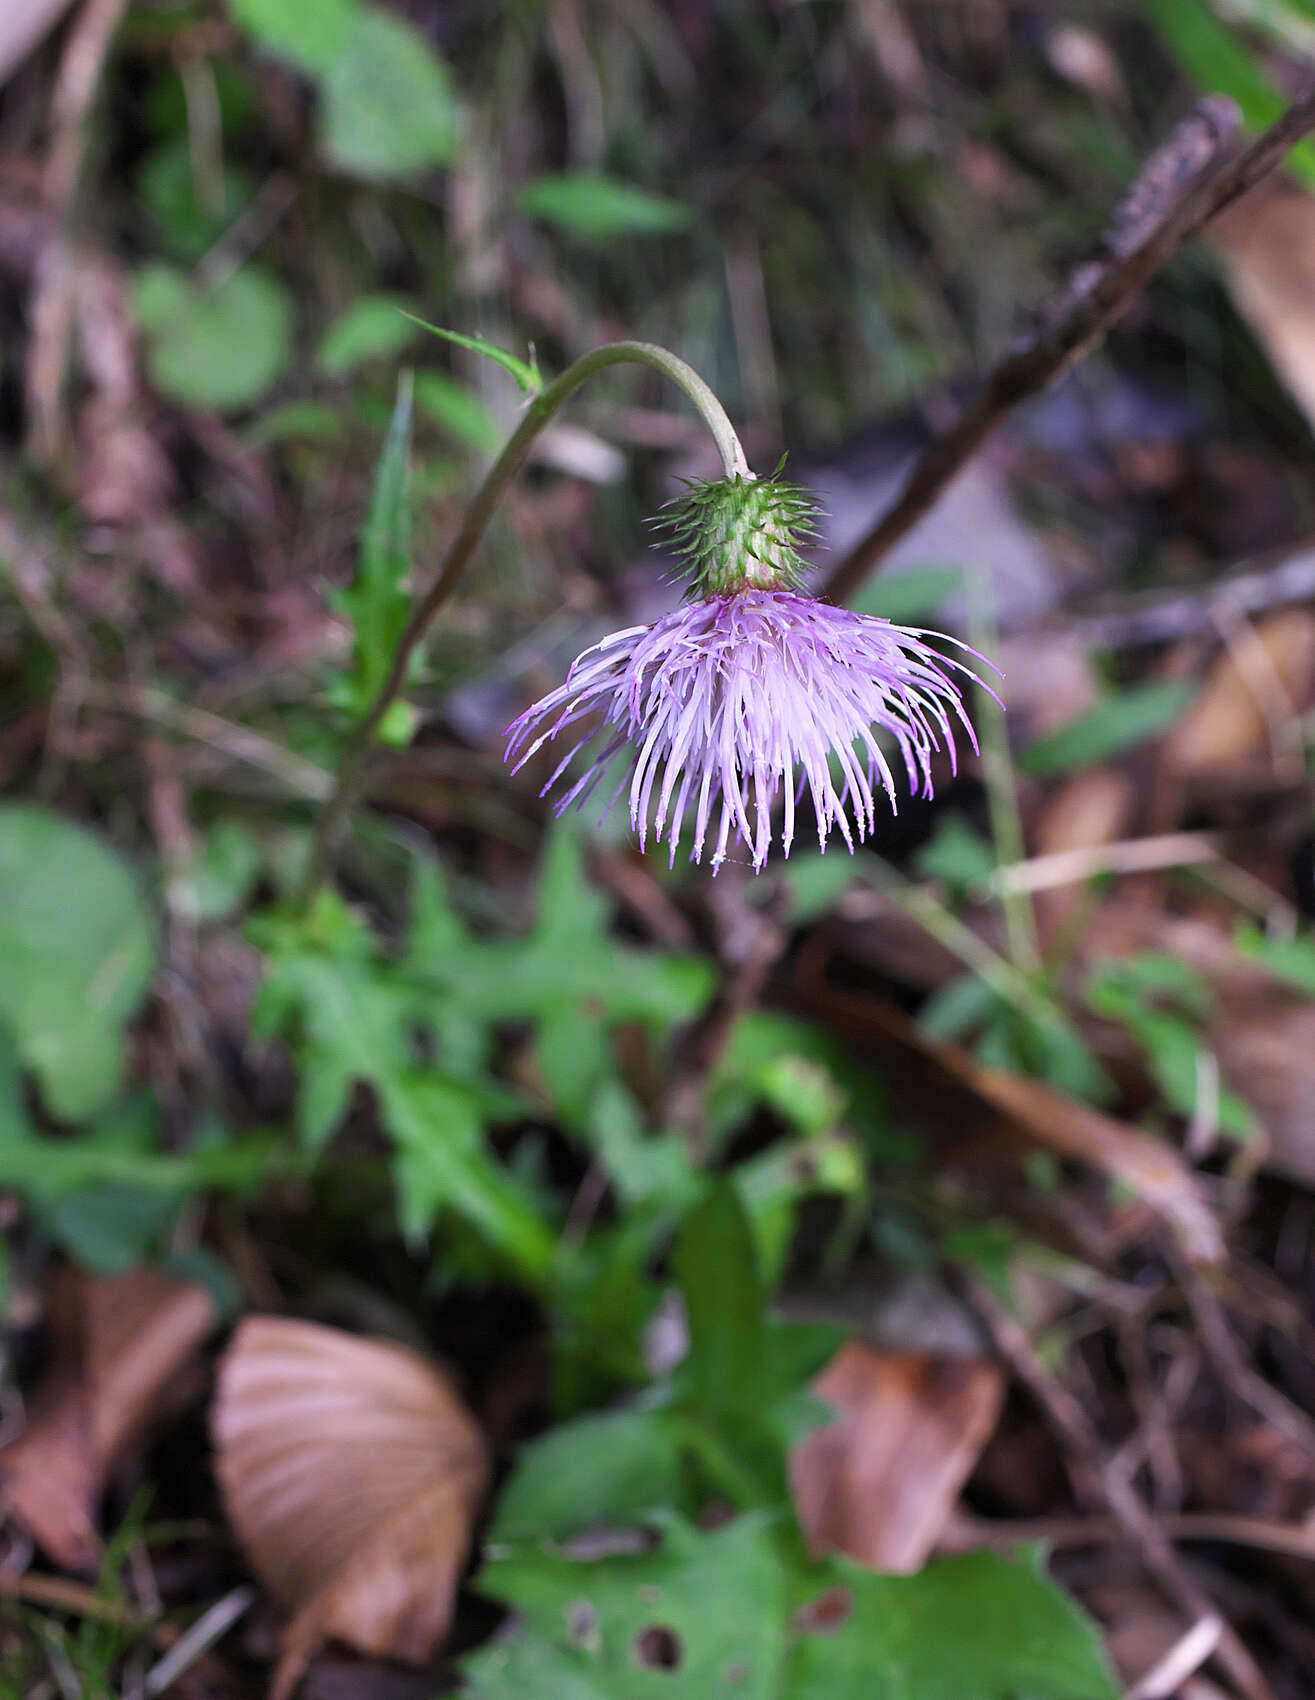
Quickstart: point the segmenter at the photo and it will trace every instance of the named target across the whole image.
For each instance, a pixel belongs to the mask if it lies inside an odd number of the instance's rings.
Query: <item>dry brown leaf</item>
[[[0,1479],[7,1508],[55,1562],[77,1572],[96,1568],[98,1544],[93,1523],[94,1508],[111,1466],[127,1446],[139,1438],[157,1413],[161,1399],[202,1345],[217,1320],[212,1299],[205,1288],[143,1268],[121,1276],[96,1278],[65,1271],[57,1278],[50,1304],[50,1365],[29,1407],[29,1419],[19,1437],[0,1454]]]
[[[835,1420],[807,1435],[791,1456],[791,1490],[813,1556],[838,1550],[877,1570],[901,1573],[917,1571],[928,1558],[998,1418],[1006,1383],[999,1369],[983,1360],[882,1352],[858,1341],[845,1346],[812,1384],[815,1395],[839,1409]]]
[[[1136,805],[1136,789],[1132,776],[1118,769],[1096,769],[1070,777],[1041,807],[1034,829],[1035,853],[1037,857],[1105,846],[1123,837],[1131,827]],[[1049,937],[1059,930],[1077,905],[1088,900],[1081,884],[1036,894],[1034,903],[1041,930]]]
[[[1254,1110],[1266,1139],[1260,1166],[1315,1189],[1315,1005],[1279,987],[1267,987],[1245,999],[1223,998],[1206,1038],[1217,1059],[1223,1082]]]
[[[943,1046],[943,1060],[984,1098],[1044,1145],[1066,1157],[1089,1164],[1121,1183],[1160,1215],[1172,1229],[1187,1260],[1195,1264],[1219,1264],[1226,1256],[1222,1231],[1203,1194],[1198,1179],[1173,1148],[1035,1080],[980,1065],[956,1047]]]
[[[1235,303],[1268,353],[1275,369],[1310,420],[1315,424],[1315,203],[1306,191],[1278,183],[1248,198],[1214,229],[1212,243],[1222,260]]]
[[[1187,777],[1225,771],[1265,749],[1275,733],[1286,735],[1296,711],[1308,705],[1315,682],[1315,614],[1297,608],[1274,613],[1252,626],[1244,626],[1212,666],[1201,694],[1167,735],[1162,746],[1162,758],[1168,773]]]
[[[983,1066],[959,1045],[934,1039],[886,1000],[828,986],[810,988],[801,1006],[813,1017],[822,1019],[837,1032],[870,1044],[874,1034],[884,1035],[926,1057],[996,1110],[1030,1139],[1076,1161],[1083,1162],[1119,1182],[1164,1220],[1175,1236],[1185,1259],[1194,1264],[1214,1264],[1224,1260],[1223,1232],[1208,1203],[1200,1181],[1172,1147],[1036,1081]]]
[[[332,1637],[368,1654],[420,1663],[428,1658],[449,1628],[456,1586],[469,1546],[473,1518],[487,1486],[488,1463],[481,1433],[440,1370],[399,1346],[296,1320],[256,1316],[242,1323],[225,1355],[213,1417],[216,1468],[227,1512],[253,1568],[290,1617],[270,1700],[288,1696],[315,1648]]]

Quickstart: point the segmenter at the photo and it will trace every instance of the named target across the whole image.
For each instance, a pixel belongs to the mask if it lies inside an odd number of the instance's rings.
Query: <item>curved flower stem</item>
[[[624,341],[603,346],[581,357],[529,402],[521,421],[490,468],[476,494],[432,584],[416,604],[398,642],[388,673],[372,704],[350,735],[333,789],[319,818],[301,894],[302,907],[307,906],[325,879],[331,849],[339,827],[354,802],[378,726],[405,685],[411,661],[438,611],[452,596],[505,491],[524,462],[536,436],[574,391],[598,370],[625,362],[647,366],[667,376],[693,403],[715,438],[727,477],[752,478],[740,441],[725,411],[710,387],[688,364],[659,346],[640,342]]]

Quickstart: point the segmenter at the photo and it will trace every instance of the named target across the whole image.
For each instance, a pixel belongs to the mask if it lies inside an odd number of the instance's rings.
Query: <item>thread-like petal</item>
[[[969,664],[932,648],[926,634],[782,590],[747,589],[690,602],[650,626],[611,633],[576,659],[564,684],[528,709],[508,728],[506,758],[516,770],[569,729],[570,745],[541,794],[553,791],[572,760],[584,751],[585,768],[556,802],[557,812],[588,799],[611,760],[628,744],[634,753],[632,772],[618,784],[612,802],[628,788],[631,821],[642,849],[650,834],[669,843],[673,861],[688,807],[694,798],[692,861],[703,859],[714,810],[720,809],[710,861],[715,870],[737,843],[760,871],[773,841],[772,817],[778,794],[785,793],[783,851],[790,854],[796,803],[805,790],[811,795],[821,847],[834,829],[851,849],[876,829],[876,793],[883,790],[895,805],[895,777],[875,735],[883,732],[898,746],[910,788],[930,796],[932,755],[944,749],[954,761],[956,722],[977,747],[962,695],[963,682],[977,679]]]

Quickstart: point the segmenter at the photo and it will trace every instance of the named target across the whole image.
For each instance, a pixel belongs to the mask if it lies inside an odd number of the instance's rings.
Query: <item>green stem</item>
[[[1026,851],[1014,769],[1002,711],[983,689],[977,692],[980,768],[985,788],[997,861],[1006,866],[1024,860]],[[1034,907],[1028,893],[1005,887],[999,896],[1010,960],[1024,975],[1036,975],[1042,964]],[[978,570],[966,574],[969,609],[969,640],[980,654],[996,653],[998,638],[991,585],[984,571]]]
[[[506,489],[526,459],[534,439],[563,404],[594,372],[622,363],[639,364],[660,372],[685,393],[712,432],[728,477],[752,478],[740,441],[722,405],[708,385],[688,364],[658,345],[625,341],[598,348],[580,358],[529,402],[522,419],[488,471],[431,586],[415,606],[395,650],[390,669],[371,706],[350,735],[334,787],[319,818],[301,896],[302,907],[308,906],[325,878],[334,839],[357,794],[378,726],[405,685],[411,662],[438,611],[452,596]]]

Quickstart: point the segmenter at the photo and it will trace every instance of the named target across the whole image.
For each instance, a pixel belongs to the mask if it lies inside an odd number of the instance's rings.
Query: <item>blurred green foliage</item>
[[[520,1614],[508,1636],[466,1661],[472,1694],[608,1700],[681,1691],[876,1700],[1105,1700],[1115,1692],[1093,1629],[1032,1563],[977,1556],[894,1579],[807,1558],[787,1500],[787,1448],[826,1414],[807,1389],[839,1335],[773,1315],[805,1204],[817,1263],[860,1242],[899,1268],[962,1261],[1007,1297],[1016,1230],[965,1211],[923,1217],[883,1183],[917,1164],[874,1073],[820,1027],[755,1008],[732,1020],[700,1106],[699,1138],[675,1126],[662,1088],[720,988],[704,954],[625,942],[575,825],[547,832],[527,917],[506,913],[505,887],[455,877],[458,857],[361,845],[349,879],[302,910],[282,898],[301,843],[271,818],[209,798],[194,855],[152,891],[107,840],[36,804],[0,806],[0,1174],[47,1240],[98,1271],[168,1254],[189,1204],[336,1176],[361,1212],[390,1188],[386,1227],[433,1282],[507,1282],[539,1305],[551,1342],[555,1425],[523,1451],[496,1504],[480,1589]],[[1004,79],[976,101],[954,157],[919,95],[881,148],[856,156],[835,66],[853,48],[840,7],[728,8],[710,19],[732,64],[756,68],[756,105],[734,85],[705,100],[660,7],[640,30],[604,7],[553,148],[527,152],[517,123],[544,75],[541,8],[452,9],[480,106],[431,39],[389,9],[352,0],[227,0],[232,36],[182,41],[188,18],[135,8],[126,34],[178,48],[142,61],[144,138],[129,176],[136,210],[131,298],[153,387],[176,406],[244,417],[242,443],[279,447],[279,476],[305,503],[311,532],[350,526],[316,512],[327,455],[340,472],[383,436],[368,497],[351,582],[332,599],[351,643],[316,673],[316,694],[268,716],[278,737],[327,764],[376,695],[423,580],[433,493],[464,487],[458,456],[493,454],[516,416],[469,355],[494,360],[529,395],[542,384],[530,334],[567,357],[609,325],[675,343],[728,395],[778,413],[767,427],[818,445],[1004,347],[1023,303],[1049,286],[1045,256],[1086,242],[1151,131],[1065,87],[1039,109],[1026,79]],[[856,894],[895,902],[934,933],[963,966],[918,1012],[923,1032],[1095,1103],[1114,1095],[1085,1017],[1115,1024],[1146,1070],[1155,1121],[1193,1119],[1209,1084],[1210,992],[1180,964],[1149,955],[1093,972],[1075,997],[1063,957],[1020,965],[981,940],[971,911],[1000,903],[999,846],[956,811],[942,814],[904,877],[873,856],[797,854],[782,877],[799,930]],[[186,1117],[127,1056],[174,919],[204,928],[238,920],[260,963],[253,1032],[289,1065],[291,1128],[235,1125],[209,1101]],[[1202,0],[1152,0],[1140,20],[1202,86],[1230,91],[1259,125],[1280,101],[1261,46],[1315,26],[1308,0],[1217,10]],[[1093,710],[1020,752],[1024,780],[1054,779],[1123,754],[1163,732],[1191,699],[1190,685],[1111,686]],[[960,564],[933,562],[870,583],[858,607],[905,623],[928,617],[964,587]],[[420,660],[379,741],[406,747],[426,689],[461,664],[464,631],[446,652]],[[1245,936],[1243,944],[1279,981],[1315,996],[1311,942]],[[123,1648],[91,1621],[60,1635],[92,1695]],[[578,1557],[568,1543],[592,1527],[649,1531],[625,1550]],[[655,1361],[653,1334],[673,1304],[689,1338],[679,1364]],[[1224,1088],[1211,1108],[1222,1131],[1244,1137],[1252,1112]],[[767,343],[746,331],[745,274],[767,302]],[[720,1528],[694,1526],[711,1497],[731,1512]],[[677,98],[691,114],[680,135],[662,116]],[[810,1619],[825,1599],[844,1602],[837,1622]],[[285,108],[279,130],[255,122],[267,103]],[[540,578],[515,562],[526,601]],[[470,327],[440,330],[412,309]]]

